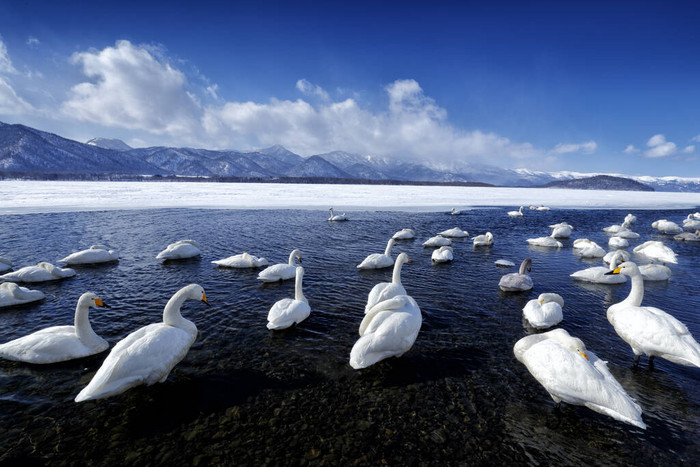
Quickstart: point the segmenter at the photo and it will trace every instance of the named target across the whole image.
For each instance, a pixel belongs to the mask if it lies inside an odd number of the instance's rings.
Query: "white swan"
[[[29,288],[22,287],[13,282],[4,282],[0,284],[0,307],[4,307],[25,304],[40,300],[46,297],[41,291],[27,289]]]
[[[458,227],[454,227],[454,228],[443,231],[438,233],[439,236],[447,237],[452,238],[464,238],[469,236],[468,232],[463,230]]]
[[[71,265],[94,264],[118,261],[119,255],[117,251],[102,245],[93,245],[88,249],[72,253],[59,261],[68,264],[66,265]]]
[[[580,405],[623,422],[645,429],[646,427],[641,417],[642,410],[626,392],[609,371],[605,362],[597,357],[593,352],[587,351],[582,341],[569,335],[564,329],[556,329],[551,331],[527,336],[516,342],[513,350],[517,359],[524,364],[537,381],[545,388],[556,403],[564,402],[574,405]]]
[[[682,233],[674,236],[674,240],[679,241],[689,241],[691,242],[700,241],[700,230],[697,230],[695,233],[687,232]]]
[[[36,364],[47,364],[81,358],[102,352],[109,347],[109,343],[94,332],[90,324],[88,315],[90,306],[111,308],[92,292],[88,292],[81,295],[77,304],[74,319],[74,325],[59,326],[49,327],[0,345],[0,357],[12,360]]]
[[[0,276],[0,280],[15,282],[34,283],[58,280],[75,276],[76,272],[72,269],[68,268],[61,268],[53,265],[47,262],[41,262],[34,266],[28,266],[12,272]]]
[[[555,325],[563,320],[562,308],[564,305],[564,301],[562,297],[555,293],[543,293],[536,299],[530,300],[523,309],[523,315],[530,326],[536,329],[546,329]]]
[[[443,237],[438,235],[430,238],[423,243],[423,247],[435,247],[448,246],[452,244],[451,239]]]
[[[329,208],[330,214],[328,221],[347,221],[348,219],[344,212],[342,215],[335,215],[333,211],[333,207]]]
[[[554,224],[547,226],[551,229],[554,230],[558,228],[567,228],[573,230],[575,228],[566,222],[562,222],[560,223]]]
[[[415,236],[415,231],[411,229],[403,229],[399,231],[398,231],[394,234],[392,238],[396,240],[413,239]]]
[[[355,369],[360,369],[368,367],[384,359],[394,356],[399,357],[409,350],[415,341],[422,324],[422,318],[420,308],[414,299],[407,295],[398,295],[375,305],[366,313],[360,325],[359,331],[360,337],[353,346],[350,355],[350,365]]]
[[[494,244],[494,238],[492,233],[490,232],[486,232],[485,234],[474,237],[473,241],[473,245],[474,247],[483,246],[490,246]]]
[[[182,240],[168,245],[165,250],[161,251],[156,257],[157,259],[174,260],[192,258],[200,255],[201,253],[199,246],[194,240]]]
[[[385,282],[376,284],[369,293],[365,310],[365,314],[376,304],[399,295],[407,295],[406,291],[401,282],[401,271],[404,263],[411,263],[410,259],[406,253],[402,253],[398,255],[394,267],[392,277],[392,282],[388,283]]]
[[[700,367],[700,345],[689,332],[686,326],[671,315],[658,308],[641,306],[644,294],[644,284],[642,276],[636,264],[632,262],[626,262],[608,274],[623,274],[629,276],[632,284],[630,292],[627,298],[621,302],[610,306],[607,311],[607,319],[613,326],[618,335],[631,346],[635,356],[634,361],[636,366],[640,355],[645,354],[649,356],[652,364],[653,358],[657,356],[681,365]]]
[[[431,261],[434,263],[440,263],[449,262],[453,260],[453,251],[452,247],[448,246],[443,246],[433,251],[431,257]]]
[[[104,398],[119,394],[131,388],[142,384],[151,385],[158,382],[164,382],[175,365],[185,357],[197,336],[197,329],[194,323],[182,317],[180,309],[185,300],[190,299],[201,301],[208,305],[203,288],[195,283],[184,287],[174,294],[165,306],[163,314],[163,322],[150,324],[131,333],[115,345],[88,385],[82,389],[75,399],[76,402]]]
[[[540,205],[540,206],[536,208],[536,210],[541,211],[550,211],[550,208],[546,206]]]
[[[556,238],[568,238],[571,236],[572,230],[569,225],[562,225],[554,228],[551,234],[551,237]]]
[[[263,267],[268,265],[268,261],[264,258],[251,255],[246,252],[228,257],[223,259],[212,261],[212,263],[220,267],[235,268],[256,268]]]
[[[700,220],[696,219],[692,214],[689,214],[687,218],[683,220],[683,228],[686,230],[696,230],[700,229]]]
[[[660,232],[664,233],[675,234],[679,233],[683,231],[683,229],[673,222],[665,219],[661,219],[656,221],[652,223],[652,227]]]
[[[8,271],[12,269],[12,263],[10,260],[3,257],[0,257],[0,273]]]
[[[628,230],[631,224],[632,223],[629,223],[625,220],[621,225],[617,225],[617,224],[609,226],[610,227],[603,228],[603,231],[607,233],[617,234],[619,232],[623,230]]]
[[[700,212],[696,212],[696,213],[691,214],[693,218],[700,220]]]
[[[625,217],[623,222],[630,225],[636,223],[637,219],[638,218],[634,215],[630,213],[628,213]]]
[[[527,273],[531,270],[531,265],[532,261],[529,257],[522,262],[518,273],[512,273],[502,276],[499,282],[499,288],[503,291],[523,291],[532,289],[533,285],[533,282],[531,278]]]
[[[503,259],[499,259],[494,262],[495,265],[501,267],[511,267],[516,266],[514,265],[516,264],[511,261]]]
[[[368,255],[358,266],[357,264],[357,269],[380,269],[390,267],[394,264],[394,259],[390,255],[391,248],[395,244],[395,240],[392,237],[388,242],[384,253],[382,254],[376,253]]]
[[[550,236],[542,237],[530,239],[526,240],[529,245],[541,247],[552,248],[561,248],[564,246],[561,242]]]
[[[621,259],[618,264],[621,264],[622,262],[629,261],[631,257],[630,253],[625,250],[614,250],[609,252],[603,257],[603,261],[607,264],[611,264],[612,258],[618,257]]]
[[[267,328],[271,330],[284,329],[299,323],[307,318],[310,314],[311,310],[307,300],[302,291],[302,282],[304,271],[303,267],[296,266],[295,295],[294,299],[288,298],[281,299],[274,304],[270,310],[267,317],[268,321]]]
[[[640,235],[639,234],[628,229],[620,229],[615,235],[618,237],[626,239],[636,239],[640,237]]]
[[[621,237],[617,236],[611,236],[608,241],[608,245],[609,247],[619,249],[626,248],[629,246],[629,242],[625,239]]]
[[[517,211],[511,211],[507,212],[507,215],[513,217],[521,217],[523,216],[523,212],[522,212],[524,208],[522,205]]]
[[[271,266],[263,270],[258,274],[257,279],[266,282],[274,282],[293,278],[296,274],[296,261],[302,264],[302,254],[300,250],[296,249],[289,254],[288,264],[279,263]]]
[[[665,263],[670,263],[677,264],[677,255],[672,249],[666,246],[661,241],[648,241],[632,249],[634,253],[650,260]]]
[[[588,268],[574,272],[570,275],[574,280],[602,284],[617,284],[626,282],[626,277],[618,275],[608,275],[607,273],[616,268],[617,266],[625,261],[624,251],[619,250],[614,252],[607,262],[610,266],[609,267],[597,266]],[[629,254],[626,255],[629,259]]]
[[[638,267],[642,276],[645,281],[662,281],[667,280],[671,277],[672,273],[671,269],[664,265],[658,264],[647,264],[643,265],[638,265]]]
[[[606,251],[596,243],[588,240],[588,244],[580,244],[574,249],[574,253],[581,258],[602,258],[606,255]]]

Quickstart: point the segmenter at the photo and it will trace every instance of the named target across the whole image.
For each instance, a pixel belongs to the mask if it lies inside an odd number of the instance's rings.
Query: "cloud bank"
[[[644,155],[649,158],[657,158],[671,156],[677,152],[677,147],[675,143],[671,142],[667,142],[665,136],[662,134],[657,134],[648,139],[647,146],[651,148],[645,152]]]

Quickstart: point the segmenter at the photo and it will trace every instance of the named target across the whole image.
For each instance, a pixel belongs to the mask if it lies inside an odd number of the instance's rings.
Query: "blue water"
[[[0,343],[48,326],[72,323],[76,300],[84,291],[94,291],[113,308],[90,311],[93,329],[113,345],[138,327],[161,320],[163,307],[173,292],[190,283],[202,284],[212,307],[188,300],[181,312],[198,326],[201,336],[163,384],[137,388],[105,400],[76,404],[72,399],[86,385],[106,355],[41,367],[0,360],[0,463],[29,459],[41,463],[207,463],[266,464],[333,463],[404,464],[435,463],[574,463],[697,464],[700,459],[700,370],[658,360],[651,371],[645,362],[633,369],[631,348],[619,338],[605,317],[606,307],[625,298],[630,285],[592,285],[572,281],[568,274],[600,262],[579,260],[571,251],[572,240],[585,237],[607,246],[603,227],[620,223],[628,211],[590,210],[526,211],[523,219],[508,218],[505,208],[470,210],[455,218],[444,213],[349,212],[350,222],[330,224],[322,211],[147,210],[23,215],[0,217],[0,252],[19,267],[58,259],[98,242],[120,250],[118,264],[77,268],[77,276],[60,282],[31,285],[48,296],[38,304],[0,310]],[[564,405],[559,411],[547,393],[513,356],[513,343],[530,332],[523,326],[521,308],[542,292],[557,292],[565,298],[563,327],[608,363],[612,372],[642,407],[646,432],[583,408]],[[412,262],[403,267],[402,283],[422,308],[423,326],[412,349],[400,359],[390,359],[358,372],[347,364],[371,286],[391,279],[391,269],[358,273],[355,267],[368,253],[383,252],[390,235],[404,227],[416,230],[416,240],[399,242],[392,253],[407,252]],[[700,245],[680,242],[651,230],[651,222],[662,217],[680,223],[686,211],[638,211],[635,229],[642,237],[631,246],[650,239],[662,240],[680,255],[669,282],[647,283],[644,303],[662,308],[684,322],[696,338],[700,338]],[[299,327],[275,333],[265,329],[267,311],[276,300],[293,296],[293,281],[262,286],[254,270],[216,269],[210,261],[246,251],[274,262],[285,262],[294,247],[303,250],[304,291],[313,312]],[[508,259],[518,264],[526,257],[532,258],[533,291],[517,295],[498,291],[499,276],[515,270],[495,267],[496,259]],[[422,241],[455,225],[469,231],[471,238],[454,241],[455,262],[434,267]],[[567,221],[576,229],[561,251],[527,247],[525,239],[549,234],[548,224]],[[187,237],[196,240],[203,250],[202,258],[161,264],[154,256],[168,244]],[[495,235],[494,247],[473,249],[471,237],[489,231]]]

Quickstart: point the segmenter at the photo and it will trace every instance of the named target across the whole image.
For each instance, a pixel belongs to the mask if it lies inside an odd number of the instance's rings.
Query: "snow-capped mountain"
[[[119,139],[112,139],[96,137],[86,142],[87,145],[96,146],[105,149],[110,149],[120,151],[126,151],[134,149]]]

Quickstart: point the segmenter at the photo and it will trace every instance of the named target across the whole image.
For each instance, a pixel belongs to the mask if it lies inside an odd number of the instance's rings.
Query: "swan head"
[[[50,272],[54,271],[56,268],[53,264],[46,262],[41,262],[37,264],[37,266],[46,270]]]
[[[407,254],[404,252],[399,254],[396,260],[396,263],[410,263],[411,261]]]
[[[490,232],[486,232],[485,237],[486,235],[487,240],[491,241],[492,239],[493,241],[493,234]]]
[[[520,274],[526,274],[526,272],[530,272],[531,271],[531,267],[532,261],[530,258],[526,258],[521,264],[519,271]]]
[[[641,274],[638,267],[635,263],[630,261],[624,262],[614,269],[604,274],[606,275],[623,274],[632,277],[636,275],[640,275]]]
[[[558,303],[562,308],[564,305],[564,301],[562,297],[558,294],[554,293],[544,293],[539,295],[538,302],[540,305],[553,302]]]
[[[87,305],[88,307],[105,308],[110,308],[112,307],[103,302],[104,301],[95,294],[96,293],[90,292],[86,292],[79,297],[78,304],[81,305]]]
[[[291,252],[290,257],[290,263],[288,264],[293,264],[295,258],[301,265],[302,261],[302,253],[299,249],[295,249]]]
[[[548,337],[554,340],[568,350],[577,353],[587,360],[589,360],[585,344],[581,340],[570,335],[563,329],[557,329],[546,333]]]
[[[202,286],[198,284],[190,284],[182,289],[183,292],[186,298],[200,301],[206,304],[206,305],[210,305],[207,300],[205,292]]]

